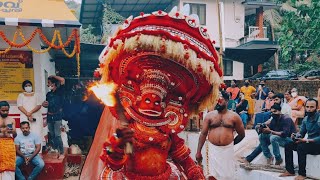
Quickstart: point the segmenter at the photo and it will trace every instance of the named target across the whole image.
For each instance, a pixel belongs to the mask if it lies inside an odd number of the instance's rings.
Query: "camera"
[[[260,123],[262,124],[257,124],[256,128],[255,128],[258,134],[261,134],[262,133],[262,129],[267,128],[267,125],[264,123]]]
[[[302,138],[301,134],[297,133],[294,133],[293,135],[293,139],[292,137],[293,141],[299,141],[297,140]]]

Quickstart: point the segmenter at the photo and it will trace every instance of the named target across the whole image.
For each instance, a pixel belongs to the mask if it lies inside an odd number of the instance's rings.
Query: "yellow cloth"
[[[247,87],[243,86],[242,88],[241,86],[241,92],[243,92],[245,96],[245,98],[248,102],[248,114],[253,115],[254,113],[255,103],[253,99],[251,98],[252,94],[256,92],[256,90],[253,86],[249,86]]]
[[[16,153],[15,146],[14,142],[12,138],[0,138],[0,173],[4,172],[5,171],[15,171],[16,157]]]

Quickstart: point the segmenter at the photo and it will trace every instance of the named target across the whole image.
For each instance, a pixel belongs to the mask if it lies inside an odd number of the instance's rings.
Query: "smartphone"
[[[259,89],[263,88],[261,87],[263,86],[259,85]]]
[[[13,128],[13,124],[7,124],[8,129],[12,130]]]

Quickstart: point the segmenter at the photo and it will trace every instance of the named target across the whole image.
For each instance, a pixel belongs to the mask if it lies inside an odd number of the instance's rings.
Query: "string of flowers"
[[[3,31],[0,31],[0,37],[10,46],[3,51],[0,51],[0,54],[4,54],[9,52],[12,48],[12,47],[19,48],[26,46],[33,52],[38,54],[47,52],[51,49],[61,49],[65,55],[69,58],[73,58],[76,54],[77,68],[77,74],[79,78],[80,76],[80,41],[79,34],[77,29],[73,29],[71,35],[70,35],[65,43],[64,44],[59,30],[55,30],[51,43],[45,36],[40,28],[36,28],[31,34],[29,38],[27,40],[23,33],[21,27],[17,27],[13,40],[11,41],[8,39]],[[37,34],[39,34],[39,36],[49,47],[43,50],[38,50],[30,46],[31,41],[32,41]],[[70,54],[64,48],[68,47],[73,39],[74,39],[75,43],[73,50]],[[16,43],[16,42],[18,35],[20,36],[23,42],[21,43]],[[55,42],[58,38],[58,41],[59,45],[56,45]]]
[[[4,50],[5,51],[0,51],[0,55],[3,54],[5,54],[11,50],[12,46],[9,46],[9,47]],[[13,39],[12,43],[13,42],[15,42],[17,38],[17,32],[15,32]]]
[[[43,50],[39,50],[41,51],[35,49],[28,44],[26,46],[33,52],[37,53],[39,54],[48,52],[52,47],[50,46],[47,48]],[[22,32],[21,28],[18,28],[19,34],[21,38],[25,43],[26,40],[24,34]],[[51,43],[54,43],[56,41],[57,31],[56,29],[54,32],[54,35],[52,39]]]

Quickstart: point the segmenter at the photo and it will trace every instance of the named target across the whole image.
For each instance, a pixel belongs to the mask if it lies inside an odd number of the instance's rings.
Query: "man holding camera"
[[[298,161],[299,169],[298,174],[300,175],[296,177],[295,180],[302,180],[306,179],[306,160],[307,154],[318,155],[320,154],[320,113],[317,111],[318,101],[314,99],[307,99],[305,107],[307,116],[303,120],[300,130],[300,132],[296,134],[292,134],[291,137],[294,141],[294,142],[285,145],[285,154],[286,172],[280,175],[281,177],[288,176],[294,176],[295,174],[293,160],[293,150],[296,150],[298,154]],[[304,140],[305,134],[308,134],[308,138]]]
[[[37,154],[40,152],[41,146],[41,142],[40,137],[39,137],[35,134],[31,132],[30,131],[30,123],[27,121],[25,121],[20,123],[20,128],[22,132],[22,134],[20,134],[15,138],[14,142],[15,142],[17,158],[16,156],[16,176],[17,180],[25,180],[25,178],[21,171],[19,167],[20,166],[24,163],[27,165],[31,162],[33,164],[34,168],[30,175],[29,174],[28,180],[30,179],[31,180],[35,179],[42,170],[45,164],[41,157]]]
[[[264,155],[267,159],[267,164],[272,164],[274,158],[270,152],[270,151],[268,147],[271,143],[273,149],[273,153],[276,159],[276,161],[275,165],[279,165],[284,161],[281,157],[279,146],[286,146],[284,145],[292,141],[290,135],[295,132],[295,128],[294,124],[292,120],[289,116],[281,114],[281,107],[279,104],[275,104],[271,107],[272,119],[269,124],[262,124],[259,129],[261,132],[259,139],[262,151]]]

